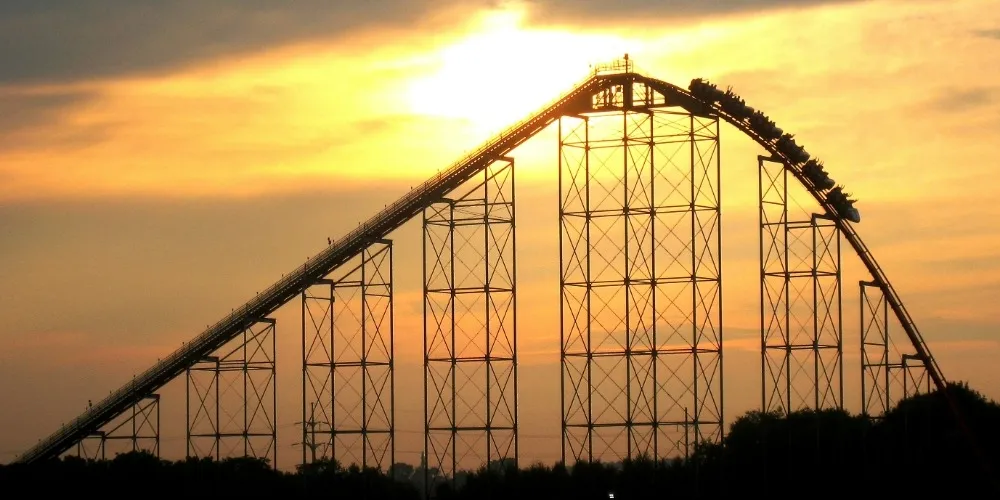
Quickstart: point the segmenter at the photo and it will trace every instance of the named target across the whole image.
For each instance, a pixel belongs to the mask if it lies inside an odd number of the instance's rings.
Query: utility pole
[[[310,417],[308,421],[300,423],[309,427],[309,436],[308,441],[303,442],[300,444],[307,447],[310,449],[311,459],[311,463],[316,463],[316,450],[319,445],[316,441],[316,426],[320,423],[315,420],[315,410],[316,402],[311,403]]]
[[[316,449],[317,445],[316,440],[316,427],[317,423],[315,419],[315,410],[316,402],[312,402],[311,407],[309,424],[310,432],[310,442],[308,445],[311,451],[311,459],[312,463],[316,463]]]

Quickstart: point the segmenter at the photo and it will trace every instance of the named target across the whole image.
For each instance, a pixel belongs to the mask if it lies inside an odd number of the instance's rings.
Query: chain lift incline
[[[197,336],[22,454],[15,462],[26,463],[57,457],[79,441],[108,423],[145,396],[153,393],[186,370],[190,366],[230,341],[256,322],[262,320],[310,286],[360,253],[371,242],[381,239],[417,215],[429,204],[450,192],[536,134],[560,117],[592,110],[594,95],[610,89],[627,89],[625,94],[630,97],[632,85],[644,85],[663,96],[661,105],[679,106],[696,115],[720,117],[756,141],[800,181],[836,223],[879,287],[926,367],[938,390],[945,389],[945,380],[911,317],[883,271],[849,220],[838,215],[838,204],[825,193],[827,186],[816,185],[804,171],[805,161],[788,154],[775,138],[767,138],[758,131],[747,116],[737,116],[721,104],[677,86],[635,72],[627,58],[624,63],[598,67],[584,80],[550,104],[499,134],[449,167],[418,186],[316,255]],[[621,105],[627,108],[642,107],[626,98]]]

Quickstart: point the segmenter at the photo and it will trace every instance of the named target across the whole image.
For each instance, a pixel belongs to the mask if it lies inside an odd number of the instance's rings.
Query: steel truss
[[[91,460],[103,460],[107,458],[110,444],[112,456],[120,453],[129,452],[144,451],[160,457],[160,394],[151,394],[141,399],[127,411],[122,414],[103,429],[85,437],[78,442],[75,451],[75,456]]]
[[[894,407],[900,400],[919,394],[931,392],[932,384],[924,360],[918,355],[911,352],[901,352],[898,344],[894,342],[890,334],[889,324],[889,309],[881,287],[876,282],[860,281],[861,383],[862,405],[862,414],[872,418],[879,418]]]
[[[302,432],[303,464],[323,459],[333,459],[344,465],[355,464],[387,471],[395,460],[394,431],[395,425],[393,355],[394,351],[392,281],[392,241],[379,239],[365,248],[355,262],[335,278],[320,280],[302,293],[303,385]]]
[[[216,459],[241,456],[267,459],[272,467],[276,466],[275,319],[265,318],[244,329],[242,335],[217,350],[216,355],[207,357],[186,369],[187,457],[210,457]]]
[[[807,409],[830,409],[843,407],[842,309],[840,231],[834,220],[825,215],[813,214],[806,220],[794,220],[789,214],[789,173],[782,162],[759,156],[759,178],[761,350],[762,409],[766,411],[790,412]]]
[[[493,466],[517,463],[518,451],[517,426],[517,372],[514,167],[513,159],[504,158],[489,164],[460,198],[439,200],[423,210],[424,345],[425,483],[428,492],[438,481],[452,479],[461,470],[473,470],[483,465]]]
[[[665,109],[611,112],[559,119],[561,351],[562,460],[617,460],[645,455],[652,457],[689,456],[698,443],[720,440],[723,433],[722,324],[719,149],[719,119]]]
[[[59,455],[89,433],[108,423],[120,411],[148,394],[154,393],[192,364],[209,356],[222,344],[239,336],[249,323],[266,316],[352,258],[367,242],[384,237],[424,210],[428,203],[457,188],[490,162],[507,154],[561,116],[577,113],[583,108],[624,107],[629,108],[669,103],[702,115],[716,113],[772,154],[783,155],[775,142],[760,135],[748,121],[725,110],[726,106],[708,103],[677,86],[629,70],[629,65],[615,65],[594,71],[583,81],[541,109],[505,130],[418,186],[330,245],[303,265],[298,266],[266,289],[207,328],[193,339],[98,402],[92,411],[84,412],[33,446],[18,458],[18,462],[28,463]],[[902,329],[925,362],[936,388],[944,391],[945,378],[931,355],[914,322],[883,271],[852,225],[845,222],[841,227],[843,235],[875,281],[879,282]],[[824,205],[828,205],[817,190],[810,193]],[[568,330],[564,322],[562,330],[564,337]],[[641,96],[643,87],[649,92],[646,96]],[[694,420],[701,421],[704,415],[700,414]],[[702,395],[694,390],[697,400]],[[692,423],[688,417],[681,422]]]

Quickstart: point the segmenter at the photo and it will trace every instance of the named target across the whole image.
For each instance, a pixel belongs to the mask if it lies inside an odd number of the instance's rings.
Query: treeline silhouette
[[[609,499],[769,497],[868,497],[996,496],[996,479],[990,466],[1000,459],[1000,406],[962,383],[948,386],[952,401],[960,410],[977,441],[971,445],[956,422],[944,393],[935,392],[906,399],[878,421],[836,410],[794,412],[788,416],[749,411],[732,424],[723,443],[698,445],[690,458],[656,461],[643,458],[617,463],[578,463],[572,466],[536,464],[520,469],[501,462],[458,474],[454,484],[438,484],[434,495],[441,499],[509,499],[532,498]],[[244,458],[222,460],[190,459],[170,463],[144,453],[127,453],[106,461],[89,461],[72,457],[35,464],[0,466],[0,492],[18,491],[42,497],[78,494],[90,489],[104,496],[135,495],[152,487],[155,496],[300,498],[322,496],[341,498],[422,498],[422,474],[400,474],[401,470],[417,470],[406,464],[397,464],[394,479],[375,470],[341,466],[335,462],[320,462],[299,468],[294,474],[275,471],[264,461]]]
[[[785,416],[777,413],[749,412],[733,422],[722,444],[701,444],[688,460],[653,460],[642,458],[611,464],[578,463],[570,467],[534,465],[525,469],[484,468],[463,478],[458,489],[443,484],[438,491],[441,499],[510,499],[526,497],[588,499],[702,498],[875,498],[980,496],[998,497],[994,465],[1000,458],[1000,406],[962,383],[952,383],[948,391],[977,442],[971,444],[953,415],[945,394],[936,391],[904,400],[878,421],[838,410],[802,411]]]

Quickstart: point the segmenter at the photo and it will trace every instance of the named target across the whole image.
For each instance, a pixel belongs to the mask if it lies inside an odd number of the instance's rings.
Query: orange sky
[[[958,0],[948,3],[912,1],[810,2],[808,8],[669,13],[661,9],[634,15],[557,8],[561,2],[507,3],[492,9],[428,7],[407,22],[340,24],[328,33],[293,36],[153,67],[63,77],[0,77],[0,278],[4,291],[0,304],[0,461],[8,461],[22,450],[220,317],[380,208],[488,137],[568,89],[595,64],[628,52],[644,73],[684,86],[696,75],[730,86],[805,144],[858,199],[863,221],[858,228],[902,295],[948,378],[966,380],[991,397],[999,398],[1000,313],[1000,232],[994,160],[1000,156],[1000,1]],[[558,263],[554,132],[549,129],[517,150],[519,213],[539,213],[518,221],[521,375],[541,382],[522,388],[523,459],[550,461],[558,456]],[[756,146],[730,128],[723,129],[725,315],[728,340],[726,413],[730,418],[758,404],[757,309]],[[420,228],[412,223],[397,231],[397,377],[406,380],[398,402],[400,460],[416,462],[420,445]],[[298,305],[279,310],[280,463],[293,465],[298,415]],[[845,253],[845,378],[857,377],[856,281],[864,278],[856,259]],[[180,450],[183,442],[183,387],[164,390],[164,452]],[[847,388],[847,405],[857,410],[857,388]]]

